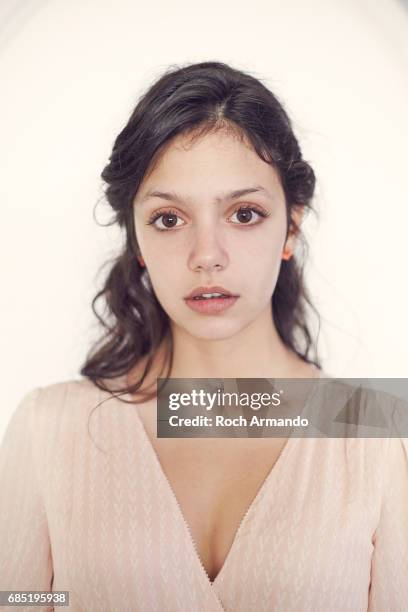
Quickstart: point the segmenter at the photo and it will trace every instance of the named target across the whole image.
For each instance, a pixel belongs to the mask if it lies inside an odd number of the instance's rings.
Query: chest
[[[378,519],[378,505],[372,506],[371,497],[362,497],[363,487],[370,486],[357,449],[352,444],[347,455],[350,466],[344,464],[346,442],[342,440],[307,440],[298,442],[274,439],[165,440],[156,438],[145,421],[143,429],[130,411],[92,433],[105,452],[100,451],[85,432],[83,441],[54,459],[52,477],[58,480],[59,489],[53,483],[45,489],[49,494],[46,501],[57,584],[73,584],[85,602],[82,609],[95,609],[95,595],[89,591],[89,584],[98,584],[102,604],[97,609],[115,609],[115,604],[128,588],[141,610],[158,609],[148,598],[160,597],[161,609],[194,610],[208,596],[200,609],[215,610],[213,593],[220,594],[228,610],[262,609],[255,597],[274,603],[274,609],[336,609],[332,597],[341,600],[343,609],[366,609],[365,600],[359,608],[360,596],[348,588],[351,584],[363,585],[362,597],[367,595],[372,547],[372,534]],[[63,465],[71,466],[74,478],[62,478],[58,470]],[[310,593],[309,584],[320,585],[322,579],[328,588],[312,590],[313,602],[305,602]],[[356,580],[356,567],[361,574]],[[50,495],[58,489],[58,497]]]
[[[214,580],[223,566],[242,522],[279,458],[286,443],[287,438],[253,439],[156,439],[152,422],[146,421],[144,425],[161,468],[175,498],[181,515],[185,522],[200,560],[210,580]]]

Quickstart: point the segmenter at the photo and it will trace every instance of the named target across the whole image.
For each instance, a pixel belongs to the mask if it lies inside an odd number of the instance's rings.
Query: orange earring
[[[287,261],[292,257],[293,253],[288,247],[286,247],[283,252],[282,257],[283,260]]]
[[[143,257],[141,256],[137,256],[138,261],[140,266],[143,267],[145,267],[145,263]]]

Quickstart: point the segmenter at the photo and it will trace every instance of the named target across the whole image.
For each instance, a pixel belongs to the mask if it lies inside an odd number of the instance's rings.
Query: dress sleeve
[[[392,437],[388,441],[388,450],[384,474],[382,507],[378,526],[373,537],[374,550],[372,558],[371,575],[371,583],[369,595],[369,612],[406,612],[408,608],[408,437]],[[397,423],[404,422],[404,426],[398,429],[406,436],[407,418],[407,404],[400,402],[400,409],[395,412],[398,416]]]
[[[0,590],[7,591],[29,590],[48,591],[52,589],[53,568],[46,513],[38,475],[38,466],[33,435],[35,431],[35,405],[41,390],[37,388],[28,392],[19,403],[8,424],[0,448]],[[21,606],[17,609],[32,612],[37,609],[43,612],[54,610],[54,607]],[[0,610],[15,610],[15,607],[0,605]]]

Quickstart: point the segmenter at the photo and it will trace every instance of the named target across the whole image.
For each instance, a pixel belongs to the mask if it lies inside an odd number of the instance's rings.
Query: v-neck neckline
[[[299,442],[300,436],[294,437],[294,427],[291,431],[276,460],[265,477],[252,500],[244,513],[236,530],[230,547],[221,567],[212,582],[200,555],[189,524],[182,509],[178,499],[162,465],[142,420],[137,410],[135,410],[136,422],[142,437],[155,466],[156,471],[161,481],[166,488],[182,524],[188,544],[193,554],[194,559],[204,580],[214,593],[222,607],[216,592],[216,588],[221,581],[231,562],[231,559],[239,545],[242,535],[252,516],[254,516],[257,508],[272,487],[290,456]],[[312,392],[307,398],[301,412],[301,417],[305,412],[313,395]],[[122,395],[126,401],[132,400],[132,396],[128,393]],[[126,384],[126,375],[118,378],[121,383]],[[315,379],[326,377],[322,371]]]
[[[150,455],[154,462],[157,471],[161,480],[165,485],[176,508],[184,528],[189,544],[194,551],[194,555],[209,586],[213,588],[220,582],[221,576],[225,573],[225,569],[238,545],[243,531],[248,523],[256,508],[266,494],[271,485],[270,484],[277,476],[278,472],[282,470],[282,464],[286,462],[288,456],[299,439],[293,437],[293,431],[288,437],[277,458],[261,484],[252,500],[244,513],[236,530],[230,547],[221,567],[212,582],[200,555],[189,524],[181,507],[180,503],[168,478],[147,432],[140,416],[136,410],[136,417],[138,425],[146,447],[148,447]]]

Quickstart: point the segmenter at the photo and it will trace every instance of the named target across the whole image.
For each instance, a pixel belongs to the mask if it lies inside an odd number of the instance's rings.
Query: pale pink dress
[[[87,380],[69,381],[31,390],[22,400],[9,423],[0,451],[0,590],[69,590],[70,607],[55,609],[88,612],[219,612],[223,610],[233,612],[408,612],[408,443],[406,438],[354,439],[316,439],[290,438],[241,522],[225,563],[212,584],[199,558],[185,519],[135,408],[113,397],[94,411],[88,425],[88,416],[100,399],[109,397]],[[12,610],[51,610],[44,607],[8,608]]]

